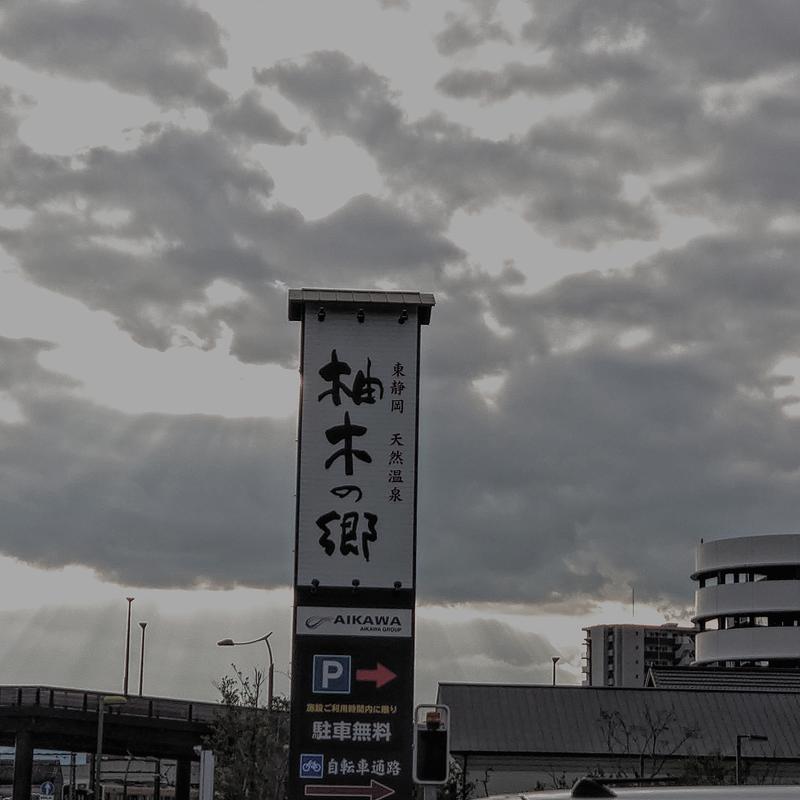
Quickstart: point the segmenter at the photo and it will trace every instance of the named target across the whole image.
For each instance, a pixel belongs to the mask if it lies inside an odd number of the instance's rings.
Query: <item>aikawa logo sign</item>
[[[309,617],[305,622],[305,627],[309,630],[313,630],[319,627],[324,624],[333,622],[335,617],[327,616],[321,617]]]
[[[326,607],[297,607],[297,625],[296,634],[301,635],[318,635],[410,637],[412,630],[412,613],[410,609],[333,608]]]

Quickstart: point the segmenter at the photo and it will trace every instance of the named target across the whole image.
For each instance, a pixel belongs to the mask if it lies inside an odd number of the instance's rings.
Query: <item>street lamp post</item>
[[[273,689],[274,667],[273,656],[269,639],[272,634],[271,630],[270,632],[254,640],[243,642],[236,642],[229,638],[223,639],[217,642],[217,646],[236,646],[253,644],[263,641],[267,647],[268,659],[267,706],[271,711],[273,703]]]
[[[123,694],[127,696],[128,692],[129,672],[130,644],[131,622],[131,607],[134,597],[126,597],[128,605],[127,612],[126,643]]]
[[[755,741],[768,741],[768,736],[757,734],[738,734],[736,738],[735,769],[735,784],[740,786],[741,776],[741,755],[742,741],[746,740]]]
[[[560,659],[559,655],[551,657],[552,663],[552,685],[555,686],[556,684],[556,664]]]
[[[103,749],[104,720],[105,710],[105,706],[119,705],[128,702],[125,697],[118,695],[99,695],[98,700],[97,715],[98,713],[96,753],[93,774],[93,794],[94,798],[100,798],[101,794],[101,765]]]
[[[140,660],[139,683],[139,689],[138,693],[140,697],[142,696],[143,684],[143,674],[145,654],[145,630],[148,623],[143,620],[138,623],[141,628],[141,645]]]

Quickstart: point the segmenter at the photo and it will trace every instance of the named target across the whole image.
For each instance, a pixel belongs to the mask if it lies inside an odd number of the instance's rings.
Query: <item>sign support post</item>
[[[328,797],[407,800],[412,794],[413,685],[416,572],[416,509],[420,326],[429,323],[434,296],[415,292],[375,292],[301,289],[289,291],[289,319],[302,322],[301,377],[295,553],[289,793],[291,800]]]

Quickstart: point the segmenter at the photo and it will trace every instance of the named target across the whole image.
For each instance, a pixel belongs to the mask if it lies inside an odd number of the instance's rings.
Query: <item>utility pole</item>
[[[143,675],[145,652],[145,630],[148,623],[143,620],[138,623],[141,628],[141,644],[140,661],[139,682],[138,693],[140,697],[142,696],[143,684]]]
[[[129,672],[130,644],[131,622],[131,607],[134,597],[125,597],[128,603],[127,614],[126,643],[123,694],[127,696],[128,692]]]

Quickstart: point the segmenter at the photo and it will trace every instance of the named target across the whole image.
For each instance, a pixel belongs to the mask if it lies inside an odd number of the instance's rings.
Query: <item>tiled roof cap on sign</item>
[[[349,290],[317,289],[305,289],[290,289],[288,299],[288,318],[292,321],[301,321],[305,304],[310,303],[332,306],[358,306],[369,305],[383,309],[390,308],[394,309],[411,306],[416,307],[420,324],[430,324],[431,309],[435,304],[434,294],[417,292]]]

